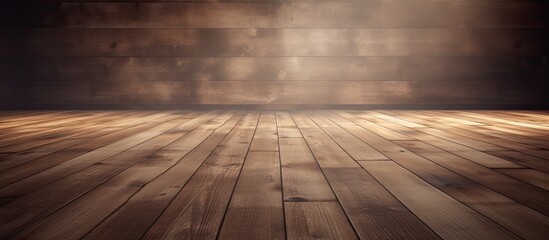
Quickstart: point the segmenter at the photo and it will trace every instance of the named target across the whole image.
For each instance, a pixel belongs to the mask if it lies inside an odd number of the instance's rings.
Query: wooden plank
[[[202,111],[115,111],[13,112],[0,113],[0,135],[13,137],[50,131],[57,140],[31,149],[0,157],[1,177],[16,183],[0,189],[1,194],[12,193],[0,197],[0,238],[27,239],[60,238],[65,239],[131,239],[168,237],[207,238],[231,238],[232,234],[268,234],[268,230],[250,231],[236,229],[256,225],[266,225],[255,229],[286,229],[287,238],[396,238],[462,238],[485,229],[473,237],[478,238],[500,231],[501,238],[546,239],[549,219],[546,215],[546,160],[542,158],[547,144],[540,141],[545,134],[532,127],[545,125],[543,111],[427,111],[377,111],[384,115],[425,126],[412,128],[359,111],[344,111],[321,111],[271,112],[253,112],[239,122],[242,112]],[[282,130],[286,136],[278,139],[279,149],[249,151],[261,124],[267,125],[265,133]],[[364,143],[393,161],[361,161],[367,172],[348,153],[349,147]],[[269,225],[270,220],[241,223],[230,219],[248,216],[248,212],[277,218],[278,225]],[[255,155],[268,156],[269,161],[249,161]],[[476,145],[490,151],[475,150],[476,141],[495,145]],[[514,163],[503,168],[496,163],[502,160]],[[78,123],[90,124],[87,130],[79,131]],[[86,157],[64,157],[64,152],[78,154]],[[479,165],[475,160],[495,164],[490,167]],[[516,124],[494,121],[490,118],[501,118]],[[72,130],[74,134],[68,137],[57,134]],[[257,198],[274,199],[277,194],[278,201],[252,200]],[[458,114],[463,112],[481,116],[477,118]],[[262,203],[278,204],[276,208],[265,207]],[[281,183],[279,187],[265,187],[277,181]],[[276,155],[279,150],[281,163],[277,166]],[[354,139],[346,143],[336,138]],[[278,214],[265,214],[278,208]],[[489,124],[498,128],[481,128]],[[539,134],[534,139],[528,133]],[[43,126],[33,128],[34,122]],[[93,139],[93,145],[84,143]],[[267,194],[252,194],[263,191]]]
[[[107,112],[101,113],[86,111],[79,111],[72,113],[66,113],[59,117],[46,118],[42,121],[30,121],[31,124],[19,124],[20,126],[12,126],[3,130],[6,134],[2,142],[4,146],[25,145],[25,140],[35,140],[33,142],[40,142],[39,139],[46,143],[49,141],[54,143],[59,137],[72,136],[77,136],[90,130],[93,130],[98,127],[107,125],[112,124],[126,117],[135,117],[135,114],[121,112],[117,113]],[[40,144],[33,143],[30,148],[40,145]],[[168,115],[171,113],[168,112],[161,115]]]
[[[492,81],[496,78],[500,81],[512,81],[527,77],[535,78],[534,72],[544,70],[541,57],[455,57],[449,56],[427,57],[423,56],[413,57],[329,57],[165,57],[76,57],[29,57],[26,75],[17,77],[38,81],[191,81],[293,81],[297,80],[306,81],[322,80],[331,81],[383,81],[387,80],[402,81]],[[8,78],[12,68],[0,69],[0,77]],[[0,57],[0,67],[12,60],[8,57]]]
[[[47,120],[48,118],[43,118],[41,121],[33,123],[33,127],[45,127],[52,126],[69,124],[74,122],[92,119],[95,117],[85,112],[71,112],[73,113],[66,114],[62,114],[58,116],[49,118],[49,121]],[[15,125],[9,125],[12,126],[21,126],[21,123],[15,123]]]
[[[385,161],[383,162],[360,162],[360,164],[409,209],[432,229],[444,239],[517,239],[515,237],[495,223],[487,219],[473,210],[462,204],[453,198],[447,195],[391,161]]]
[[[266,3],[256,2],[252,4],[244,3],[139,3],[138,8],[132,3],[81,3],[43,4],[42,8],[48,11],[36,11],[38,15],[43,14],[39,27],[62,28],[157,28],[161,27],[222,28],[458,28],[530,28],[534,27],[543,28],[549,25],[544,15],[549,8],[546,4],[536,3],[464,3],[456,4],[452,2],[391,2],[377,3],[373,2],[348,4],[335,2],[315,3]],[[504,19],[486,16],[493,16],[509,16]],[[427,14],[417,14],[419,10]],[[333,13],[336,8],[339,14]],[[180,17],[182,13],[186,17]]]
[[[537,170],[531,169],[498,169],[498,171],[510,176],[511,176],[520,180],[531,184],[549,191],[549,175],[546,173]]]
[[[525,166],[521,164],[516,162],[506,160],[506,159],[479,151],[461,151],[457,152],[451,152],[459,156],[469,160],[483,165],[484,166],[492,168],[517,168],[519,169]]]
[[[22,152],[18,153],[10,154],[0,157],[0,171],[22,164],[51,153],[52,152]]]
[[[495,191],[430,161],[403,148],[402,152],[388,152],[386,153],[391,159],[439,189],[445,193],[475,210],[519,236],[526,239],[541,239],[545,238],[547,226],[549,224],[547,216],[518,203],[507,197]]]
[[[148,0],[145,2],[156,3],[154,2],[171,3],[181,3],[190,2],[194,3],[201,2],[201,3],[208,2],[208,0]],[[273,2],[298,2],[305,3],[318,2],[322,3],[325,2],[332,2],[332,0],[322,0],[318,1],[308,0],[274,0]],[[97,3],[106,2],[108,3],[113,1],[111,0],[71,0],[71,2],[78,2]],[[482,3],[497,2],[525,2],[522,0],[483,0]],[[264,2],[264,0],[223,0],[226,2],[230,1],[231,2],[242,2],[249,3]],[[364,0],[343,0],[338,2],[347,3],[364,2]],[[41,2],[66,2],[66,0],[38,0]],[[400,2],[393,0],[379,0],[375,2]],[[440,0],[421,0],[421,2],[437,2]],[[132,2],[132,0],[120,0],[116,2]],[[460,2],[477,2],[474,0],[464,0]]]
[[[319,128],[316,123],[307,116],[305,114],[303,111],[292,111],[290,115],[293,120],[295,124],[299,129],[301,131],[302,128],[306,128],[317,129]]]
[[[334,192],[350,220],[359,237],[367,239],[392,238],[398,239],[407,238],[438,239],[436,235],[418,219],[406,209],[352,159],[325,133],[310,119],[304,113],[293,112],[292,116],[307,142]],[[387,225],[396,226],[389,231],[382,226]]]
[[[33,160],[10,168],[2,171],[0,171],[0,187],[6,186],[31,175],[57,165],[86,153],[85,151],[58,151],[37,158]]]
[[[22,134],[14,134],[5,138],[0,141],[0,146],[2,147],[2,151],[15,151],[13,152],[22,151],[40,145],[40,141],[47,143],[55,140],[56,134],[62,137],[64,135],[77,134],[80,129],[88,129],[96,124],[93,123],[82,123],[81,120],[89,119],[91,116],[74,115],[72,116],[67,116],[63,119],[53,119],[48,125],[48,122],[42,124],[42,126],[33,125],[33,127],[38,128],[38,131]],[[81,127],[77,129],[64,126],[57,128],[52,127],[61,124],[71,125],[75,123]],[[33,144],[27,147],[26,144]],[[41,128],[47,128],[45,130]],[[38,144],[34,142],[39,142]]]
[[[532,156],[535,156],[541,158],[549,159],[549,152],[543,149],[538,148],[534,147],[524,144],[519,141],[510,141],[509,138],[513,139],[513,136],[506,134],[502,134],[495,131],[487,132],[470,126],[458,125],[454,125],[450,126],[437,124],[438,125],[432,127],[446,131],[450,131],[457,134],[471,138],[478,139],[508,149],[532,155],[531,158],[536,158]],[[531,164],[532,162],[528,161],[524,164]],[[502,151],[495,151],[492,153],[500,152]]]
[[[455,142],[468,147],[482,151],[500,151],[504,149],[485,140],[481,138],[476,138],[468,136],[463,135],[453,131],[449,131],[440,127],[446,124],[453,126],[458,126],[465,129],[470,128],[475,128],[477,129],[484,128],[486,124],[482,124],[477,122],[472,122],[468,120],[459,119],[454,117],[452,121],[460,121],[459,124],[448,124],[447,122],[439,120],[435,123],[431,122],[437,120],[439,115],[431,117],[426,117],[421,114],[409,112],[402,113],[401,111],[396,113],[392,113],[398,115],[405,119],[418,121],[430,127],[426,128],[418,129],[419,131],[435,136],[451,141]],[[452,116],[456,116],[455,114],[451,114]],[[448,117],[448,114],[444,115]]]
[[[528,239],[541,239],[545,238],[548,221],[546,216],[536,211],[517,203],[511,199],[493,190],[483,186],[459,174],[432,162],[403,148],[397,152],[393,151],[385,152],[380,148],[381,151],[388,155],[391,159],[447,194],[487,217],[521,237]]]
[[[461,117],[478,121],[481,120],[490,125],[478,126],[479,131],[488,132],[497,136],[506,135],[510,138],[518,142],[525,141],[531,141],[535,143],[535,140],[540,139],[545,140],[544,135],[548,135],[549,131],[545,125],[541,124],[527,122],[511,118],[502,120],[500,116],[482,111],[484,112],[455,112],[455,114],[460,114]]]
[[[186,118],[192,118],[194,117],[196,113],[184,111],[177,111],[173,112],[169,111],[162,111],[157,113],[151,114],[147,111],[145,111],[145,114],[137,118],[125,119],[124,120],[113,125],[111,126],[114,127],[125,127],[138,125],[145,122],[153,122],[162,121],[161,116],[169,114],[181,114],[176,116]]]
[[[215,238],[218,232],[234,186],[250,144],[257,124],[258,113],[252,112],[243,118],[235,128],[212,154],[178,194],[143,237],[143,239],[171,238],[175,237],[190,238]]]
[[[469,137],[477,138],[505,148],[526,153],[531,155],[549,159],[549,152],[545,150],[547,134],[543,134],[541,130],[532,130],[535,132],[525,133],[520,133],[524,135],[517,135],[515,131],[507,128],[511,125],[507,125],[507,127],[491,126],[469,127],[456,126],[456,133]],[[487,122],[493,126],[494,122]],[[442,127],[451,129],[451,127],[443,126]],[[499,123],[495,123],[496,126]]]
[[[180,140],[188,133],[197,128],[209,120],[215,117],[220,114],[217,112],[206,112],[206,114],[199,116],[188,121],[164,133],[150,139],[131,148],[131,149],[136,150],[144,150],[159,149],[163,148],[168,145]],[[196,138],[199,142],[205,138]]]
[[[275,152],[250,152],[247,156],[228,208],[219,234],[218,239],[285,239],[284,214],[282,197],[279,153]]]
[[[537,129],[527,129],[523,127],[509,126],[504,127],[498,126],[482,126],[479,131],[489,133],[496,136],[504,136],[511,140],[519,142],[536,147],[544,147],[549,135],[549,132]]]
[[[343,128],[371,146],[380,151],[384,154],[387,152],[398,152],[402,151],[402,148],[397,146],[391,142],[368,130],[359,126],[343,126]]]
[[[549,37],[544,29],[423,29],[282,29],[266,28],[252,29],[233,28],[229,29],[62,29],[2,30],[0,36],[0,56],[13,56],[18,49],[8,37],[15,36],[33,36],[26,42],[25,49],[28,56],[201,56],[377,56],[538,56],[549,48],[545,43]],[[315,44],[311,44],[311,39],[315,39]]]
[[[102,128],[98,126],[82,126],[82,129],[66,129],[62,132],[58,133],[50,133],[40,137],[33,138],[31,141],[27,140],[23,141],[24,140],[15,141],[11,144],[6,146],[0,147],[0,152],[20,152],[28,150],[31,151],[34,149],[39,148],[45,145],[56,143],[72,138],[77,137],[88,132],[97,131],[104,131],[106,135],[110,130],[106,128]]]
[[[322,168],[338,199],[350,220],[359,237],[363,239],[439,239],[440,238],[420,220],[405,207],[369,174],[361,168]]]
[[[215,132],[216,129],[224,124],[234,113],[227,112],[218,116],[214,118],[209,118],[208,122],[205,123],[201,121],[199,122],[194,122],[194,124],[192,125],[199,124],[195,129],[187,133],[182,137],[170,143],[163,147],[163,150],[191,151],[195,147],[202,142],[203,139]],[[187,129],[172,129],[176,132],[187,132],[193,128],[189,128]]]
[[[549,205],[545,190],[538,188],[515,179],[483,166],[460,157],[441,150],[421,142],[414,141],[410,142],[403,141],[399,141],[398,144],[432,161],[482,184],[499,192],[506,195],[514,200],[540,212],[546,215],[549,211],[548,207]]]
[[[501,112],[511,114],[528,117],[528,119],[532,120],[535,119],[540,121],[543,122],[547,120],[547,114],[543,114],[543,112],[534,112],[520,111],[517,110],[513,111],[503,111]]]
[[[43,127],[66,126],[73,126],[77,125],[82,126],[89,122],[93,123],[97,123],[97,120],[100,120],[102,122],[107,122],[118,117],[113,113],[103,112],[96,113],[88,111],[76,111],[71,114],[63,116],[63,118],[51,119],[47,121],[42,122],[33,124],[33,127]],[[164,114],[170,114],[168,112]]]
[[[146,158],[145,160],[134,165],[83,197],[72,203],[44,221],[39,226],[23,232],[20,236],[25,236],[25,238],[80,238],[104,218],[118,207],[141,187],[154,178],[179,161],[188,151],[160,151]],[[89,203],[98,204],[97,202],[103,202],[111,207],[98,211],[93,211],[93,209],[83,208],[82,206],[93,205]],[[195,128],[197,123],[203,122],[213,116],[206,114],[186,123],[194,123]],[[177,128],[192,127],[194,126],[184,124]],[[219,120],[227,120],[227,114]],[[105,197],[104,190],[110,192]],[[65,227],[54,227],[61,225]]]
[[[483,151],[500,151],[504,149],[495,145],[485,141],[481,141],[467,137],[464,137],[458,134],[445,131],[437,129],[425,128],[427,129],[420,129],[420,131],[443,138]],[[534,146],[544,146],[546,141],[537,141],[532,139],[526,138],[518,138],[519,142],[530,144]],[[489,134],[498,137],[514,139],[510,134],[502,133],[495,131],[489,131]],[[498,130],[509,130],[505,128],[502,129],[496,126],[483,125],[478,127],[470,127],[475,128],[482,132],[486,128]],[[525,136],[534,137],[532,133],[528,132]],[[417,113],[412,115],[417,116]]]
[[[284,112],[278,111],[275,113],[277,125],[278,134],[279,138],[281,138],[296,137],[301,138],[302,136],[299,130],[288,112]]]
[[[489,152],[489,154],[505,159],[509,161],[510,161],[539,170],[546,173],[549,173],[549,166],[546,159],[537,158],[537,157],[515,151],[499,151],[495,152]]]
[[[120,140],[131,136],[147,130],[158,124],[158,122],[152,121],[148,123],[138,124],[136,126],[132,126],[124,128],[122,130],[111,133],[105,134],[101,136],[95,138],[94,141],[84,141],[68,147],[64,150],[73,150],[92,151],[98,149],[102,147]],[[160,120],[167,120],[165,117]]]
[[[302,113],[305,113],[318,127],[325,128],[323,127],[331,128],[335,128],[339,127],[338,122],[332,121],[328,119],[321,114],[316,111],[306,111]],[[312,126],[315,127],[317,126]]]
[[[482,146],[489,150],[503,150],[503,148],[493,145],[475,140],[476,139],[462,138],[461,139],[458,134],[458,140],[453,139],[454,134],[443,132],[438,132],[436,136],[424,133],[428,128],[426,127],[416,131],[416,130],[402,126],[398,124],[386,122],[378,122],[378,124],[388,127],[390,127],[394,130],[404,133],[423,142],[437,147],[469,160],[483,165],[487,167],[496,168],[522,168],[523,166],[495,156],[490,155],[467,146],[472,146],[478,142],[482,143],[478,148],[482,148]],[[468,145],[462,145],[459,143],[465,143]],[[438,137],[443,134],[444,138]]]
[[[329,119],[335,123],[339,126],[344,125],[356,125],[356,124],[347,120],[343,117],[335,113],[335,111],[331,110],[321,110],[317,111],[319,112],[325,117]]]
[[[504,149],[493,144],[486,142],[480,141],[475,139],[464,137],[460,135],[449,132],[436,129],[429,128],[425,128],[420,130],[420,131],[439,137],[458,143],[481,151],[500,151]]]
[[[515,151],[524,153],[536,157],[545,159],[549,159],[549,151],[545,149],[545,145],[541,142],[537,141],[534,145],[523,138],[518,138],[511,134],[503,134],[500,132],[477,130],[470,131],[462,131],[461,134],[474,135],[484,139],[490,139],[492,143],[505,148],[504,152],[508,149]],[[493,151],[496,152],[502,152],[500,151]],[[527,142],[526,144],[523,142]]]
[[[47,238],[52,239],[60,237],[64,239],[78,239],[78,236],[82,235],[90,227],[80,223],[91,220],[91,225],[96,216],[108,214],[125,201],[126,199],[117,195],[125,195],[134,193],[136,191],[136,187],[128,187],[120,188],[110,187],[108,188],[100,188],[86,196],[82,199],[73,203],[66,207],[61,211],[55,213],[51,218],[55,219],[41,224],[43,227],[35,229],[31,228],[26,228],[25,230],[33,229],[35,232],[25,234],[26,231],[16,237],[28,239],[43,239]],[[95,204],[102,204],[103,207],[97,208]],[[73,227],[76,225],[80,227]],[[85,226],[81,228],[82,224]]]
[[[210,136],[194,149],[186,155],[174,166],[157,178],[145,186],[133,196],[115,212],[86,235],[84,239],[137,239],[143,236],[149,228],[188,181],[216,147],[220,144],[241,118],[242,114],[237,113],[223,125],[214,131]],[[194,131],[200,131],[204,129],[198,129]]]
[[[371,161],[384,160],[388,160],[388,158],[360,140],[348,132],[341,128],[329,128],[325,127],[324,130],[328,135],[346,151],[353,159],[358,161],[362,160]]]
[[[527,239],[544,239],[547,232],[546,230],[549,223],[547,216],[516,202],[509,198],[445,168],[430,161],[407,150],[403,150],[403,152],[393,152],[387,153],[393,160],[399,164],[447,194],[487,217],[521,237]]]
[[[329,121],[331,121],[326,118],[315,114],[313,115],[309,115],[329,136],[355,160],[375,160],[389,160],[387,157],[377,151],[367,144],[363,142],[350,133],[346,131],[337,125],[328,127],[323,126],[317,123],[322,119]]]
[[[498,118],[497,116],[493,116],[480,114],[471,112],[462,112],[459,114],[466,116],[467,116],[478,119],[486,120],[492,122],[496,122],[510,125],[522,127],[527,128],[531,128],[547,132],[548,130],[549,132],[549,127],[540,125],[516,121]]]
[[[22,126],[31,124],[35,122],[43,122],[50,118],[57,118],[59,117],[78,113],[74,110],[58,110],[54,111],[50,110],[8,110],[2,112],[2,123],[19,123],[15,126]]]
[[[286,224],[288,235],[288,239],[358,239],[349,221],[338,203],[334,202],[285,202],[285,208]]]
[[[106,127],[100,125],[109,123],[106,118],[105,121],[95,122],[82,124],[78,122],[74,125],[69,127],[65,126],[61,127],[46,126],[44,130],[40,130],[29,134],[24,134],[10,138],[5,140],[6,144],[4,150],[16,151],[20,151],[32,149],[37,149],[44,145],[57,142],[64,137],[78,136],[82,133],[86,133],[93,130],[100,131]],[[163,113],[153,114],[147,117],[142,117],[141,122],[158,118],[169,119],[171,112],[161,112]],[[113,121],[109,127],[119,127]],[[173,119],[175,116],[171,116]]]
[[[519,236],[529,239],[544,239],[546,234],[547,225],[548,221],[546,216],[523,205],[517,203],[511,199],[463,176],[449,170],[409,151],[360,127],[343,125],[343,127],[389,157],[396,162],[442,191],[508,229]]]
[[[333,140],[309,118],[305,114],[296,112],[291,115],[296,121],[298,127],[302,133],[305,139],[321,168],[341,168],[358,167],[359,165]]]
[[[122,139],[110,144],[67,161],[26,178],[22,180],[4,187],[0,189],[0,197],[11,197],[20,196],[39,188],[48,183],[95,164],[109,158],[160,134],[183,123],[180,119],[175,119],[142,132],[127,138]]]
[[[278,151],[278,137],[276,121],[275,116],[273,112],[261,112],[261,113],[256,131],[254,135],[253,140],[250,147],[250,151]]]
[[[347,123],[341,125],[342,129],[343,128],[364,142],[378,150],[382,149],[384,155],[386,151],[387,152],[398,152],[402,151],[402,148],[397,146],[387,139],[394,139],[392,138],[401,139],[402,137],[409,138],[404,135],[399,133],[383,127],[377,124],[366,124],[363,128],[364,120],[353,114],[339,112],[340,116],[345,116],[339,120]]]
[[[111,127],[111,124],[114,125],[126,116],[122,113],[121,116],[98,116],[98,120],[87,122],[76,121],[75,124],[63,124],[62,126],[48,127],[48,129],[55,129],[55,131],[40,131],[40,136],[36,135],[31,141],[23,141],[23,139],[19,140],[8,146],[2,147],[2,151],[18,151],[16,152],[25,151],[47,151],[58,150],[73,146],[81,142],[83,138],[95,135],[106,135],[122,129],[121,127]]]
[[[366,114],[380,119],[407,127],[412,128],[425,128],[426,126],[413,122],[402,119],[401,118],[388,115],[382,113],[374,112],[370,112]]]
[[[391,140],[410,140],[414,139],[405,135],[379,125],[361,118],[357,116],[344,111],[334,111],[338,115],[344,117],[344,119],[349,119],[346,121],[354,124],[348,124],[351,125],[356,124],[386,139]],[[333,119],[335,118],[330,118]],[[353,120],[351,121],[348,120]]]
[[[521,122],[533,124],[544,125],[542,124],[546,121],[545,120],[537,121],[539,120],[535,118],[537,117],[524,116],[517,114],[512,113],[514,112],[506,112],[490,110],[488,111],[481,111],[493,116],[505,119]]]
[[[168,168],[179,161],[185,153],[174,151],[161,151],[148,156],[141,161],[130,167],[98,187],[64,207],[36,225],[32,227],[28,227],[14,238],[39,239],[52,238],[61,239],[79,239],[87,233],[101,221],[123,204],[136,192],[144,185],[161,174]],[[103,207],[98,212],[95,206],[107,206]]]
[[[0,237],[5,238],[10,238],[22,230],[27,229],[56,211],[70,202],[96,187],[124,170],[130,166],[144,159],[153,152],[148,151],[125,151],[101,162],[103,164],[97,164],[65,177],[44,186],[21,197],[11,202],[0,209],[0,216],[3,216],[4,221],[0,228]],[[30,213],[26,212],[30,208],[34,208]],[[28,191],[28,189],[22,189],[19,191]]]
[[[86,131],[86,132],[72,137],[64,138],[60,141],[56,141],[46,144],[27,150],[28,151],[59,151],[64,150],[70,147],[86,142],[94,141],[104,136],[124,130],[124,127],[108,127],[109,123],[102,125],[104,127],[95,131]]]
[[[73,117],[82,116],[82,114],[79,114],[74,112],[53,112],[33,115],[27,116],[23,114],[19,115],[14,115],[2,122],[1,128],[4,133],[10,130],[14,130],[15,128],[19,128],[19,129],[28,127],[35,126],[34,124],[42,124],[45,122],[52,121],[54,122],[61,119],[67,119]]]
[[[517,104],[531,103],[535,100],[534,96],[541,96],[539,89],[528,91],[527,87],[516,82],[509,82],[510,91],[502,94],[496,93],[501,83],[492,81],[376,81],[188,81],[120,81],[116,82],[102,81],[70,81],[42,82],[36,81],[28,83],[34,87],[29,89],[31,93],[43,106],[58,107],[67,107],[69,102],[81,106],[120,106],[135,107],[137,103],[145,106],[176,107],[184,103],[188,105],[197,104],[217,104],[221,105],[234,104],[248,105],[253,104],[301,104],[322,105],[345,104],[399,104],[403,105],[420,102],[432,104]],[[440,95],[435,93],[453,91],[453,96]],[[71,89],[82,89],[77,93]]]
[[[436,111],[427,111],[423,110],[417,112],[407,111],[404,114],[410,115],[414,117],[427,120],[431,120],[452,126],[460,126],[462,125],[475,126],[487,125],[481,121],[477,121],[460,118],[460,117],[454,114],[440,113]]]
[[[336,201],[335,197],[332,191],[318,165],[307,144],[303,138],[279,138],[282,179],[284,185],[283,190],[284,200],[289,202],[318,201]]]

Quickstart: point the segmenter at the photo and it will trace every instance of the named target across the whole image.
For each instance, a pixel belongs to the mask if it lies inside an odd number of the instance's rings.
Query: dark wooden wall
[[[549,3],[544,1],[494,0],[263,0],[221,0],[216,3],[198,0],[143,1],[99,0],[77,1],[43,0],[4,4],[0,36],[0,92],[3,107],[43,108],[54,107],[143,107],[208,105],[344,105],[453,106],[547,106],[549,70]]]

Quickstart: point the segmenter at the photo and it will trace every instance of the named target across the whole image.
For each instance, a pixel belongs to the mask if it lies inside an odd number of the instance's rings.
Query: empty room
[[[549,2],[534,0],[79,0],[5,0],[0,6],[0,239],[72,240],[207,239],[217,240],[326,239],[447,239],[464,240],[549,239]]]

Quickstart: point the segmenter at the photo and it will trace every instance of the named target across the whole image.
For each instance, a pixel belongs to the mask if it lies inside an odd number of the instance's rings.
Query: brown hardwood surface
[[[0,112],[0,239],[403,239],[547,239],[549,232],[549,116],[548,111],[430,110],[415,111],[409,110],[335,110],[297,111],[188,110],[184,111],[26,111]]]
[[[261,106],[261,110],[277,110],[300,109],[310,106],[320,109],[349,105],[373,108],[378,105],[397,107],[432,108],[547,108],[549,104],[549,43],[549,3],[544,0],[6,0],[0,8],[0,110],[79,109],[176,109],[207,106],[251,108]],[[525,131],[512,127],[502,129],[497,124],[483,131]],[[516,115],[519,119],[533,116],[529,113]],[[468,117],[458,121],[473,121]]]

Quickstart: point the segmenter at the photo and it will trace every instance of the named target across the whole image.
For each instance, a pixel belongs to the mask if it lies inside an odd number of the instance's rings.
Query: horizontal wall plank
[[[528,78],[536,78],[539,72],[549,70],[549,65],[540,57],[227,57],[186,58],[182,57],[36,57],[27,59],[24,68],[25,75],[16,72],[17,68],[10,57],[0,58],[0,79],[24,78],[35,81],[181,81],[185,80],[210,81],[260,80],[258,81],[331,80],[383,81],[387,80],[400,81],[447,81],[451,80],[486,81],[517,81]]]
[[[35,56],[507,56],[527,55],[534,56],[541,56],[549,54],[549,32],[545,30],[523,29],[37,29],[33,30],[0,30],[0,55],[5,56],[20,54]],[[22,35],[26,38],[17,40],[10,37]]]
[[[36,2],[72,2],[101,3],[112,3],[116,2],[121,3],[128,2],[135,3],[135,2],[144,3],[204,3],[208,2],[213,3],[256,3],[273,2],[306,3],[317,2],[340,3],[367,3],[398,2],[466,2],[539,2],[539,0],[136,0],[69,0],[39,0]]]
[[[108,82],[101,81],[91,82],[34,82],[28,85],[27,94],[40,104],[50,105],[61,104],[85,105],[102,104],[131,104],[136,105],[159,104],[413,104],[533,104],[537,98],[542,97],[539,93],[523,91],[520,86],[508,85],[508,89],[502,89],[498,83],[490,82],[458,81],[425,82],[395,81],[346,81],[342,82],[332,81],[159,81],[130,81]]]
[[[39,27],[100,28],[230,28],[457,28],[514,28],[547,27],[549,23],[546,13],[549,9],[549,5],[542,3],[503,3],[493,2],[489,3],[431,2],[339,3],[263,3],[257,2],[252,4],[248,3],[77,3],[45,4],[37,14],[44,17],[36,21]]]

